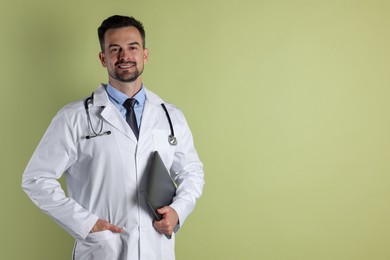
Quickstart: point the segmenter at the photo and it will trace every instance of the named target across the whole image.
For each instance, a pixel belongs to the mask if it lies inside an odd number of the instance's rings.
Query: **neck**
[[[121,82],[117,80],[110,78],[109,80],[109,84],[113,87],[119,91],[123,93],[129,97],[133,97],[136,93],[138,93],[142,86],[142,81],[141,77],[139,77],[133,82]]]

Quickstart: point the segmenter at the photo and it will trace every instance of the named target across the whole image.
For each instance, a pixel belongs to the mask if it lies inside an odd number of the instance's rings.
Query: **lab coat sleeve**
[[[77,140],[74,127],[71,126],[67,113],[67,109],[63,108],[53,119],[29,162],[23,175],[22,184],[22,188],[35,204],[46,213],[75,238],[84,240],[98,219],[98,217],[85,209],[72,199],[66,196],[58,180],[67,169],[76,161],[77,155]]]
[[[170,206],[178,213],[179,219],[179,224],[175,229],[176,232],[183,224],[185,220],[193,210],[197,200],[202,194],[204,183],[204,178],[203,165],[199,159],[198,155],[195,149],[192,134],[186,121],[183,114],[179,111],[176,111],[175,115],[180,123],[180,127],[176,127],[175,134],[177,136],[178,144],[175,153],[173,163],[171,168],[171,172],[177,185],[177,191],[172,203]]]

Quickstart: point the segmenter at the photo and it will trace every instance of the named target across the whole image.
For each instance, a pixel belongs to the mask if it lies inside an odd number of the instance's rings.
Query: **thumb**
[[[123,229],[111,224],[108,226],[108,230],[113,231],[111,232],[119,233],[123,232]]]
[[[163,207],[159,209],[157,209],[157,212],[162,215],[170,211],[170,207],[166,206]]]

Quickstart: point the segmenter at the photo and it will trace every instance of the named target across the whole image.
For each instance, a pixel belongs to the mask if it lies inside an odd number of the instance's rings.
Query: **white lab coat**
[[[102,84],[94,93],[93,103],[89,107],[93,127],[97,132],[103,119],[103,132],[111,130],[111,134],[89,139],[84,137],[93,134],[89,126],[83,99],[70,104],[59,111],[52,121],[27,166],[23,176],[22,187],[35,204],[54,219],[62,227],[76,239],[73,257],[77,260],[123,260],[127,259],[154,260],[174,260],[174,234],[171,240],[160,234],[153,228],[153,217],[146,204],[144,194],[147,183],[147,173],[150,167],[152,151],[158,151],[178,186],[177,193],[171,206],[178,212],[180,227],[191,212],[202,192],[204,183],[202,165],[195,150],[191,133],[182,113],[172,105],[165,103],[170,115],[178,142],[178,146],[172,146],[167,142],[170,131],[168,120],[161,106],[163,100],[145,88],[146,98],[138,142],[129,126],[118,110],[110,101]],[[123,233],[115,233],[108,231],[89,233],[91,229],[99,218],[106,220],[124,229]],[[61,177],[65,172],[68,194],[65,194],[57,180]]]

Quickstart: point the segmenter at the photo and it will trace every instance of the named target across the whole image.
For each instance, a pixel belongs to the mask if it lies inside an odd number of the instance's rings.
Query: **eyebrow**
[[[135,45],[140,46],[140,43],[136,42],[132,42],[132,43],[127,44],[130,45]]]
[[[132,42],[126,45],[130,46],[133,45],[141,46],[140,43],[136,42]],[[111,44],[107,47],[109,48],[114,47],[120,47],[120,45],[118,44],[113,43],[115,44]]]

